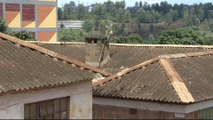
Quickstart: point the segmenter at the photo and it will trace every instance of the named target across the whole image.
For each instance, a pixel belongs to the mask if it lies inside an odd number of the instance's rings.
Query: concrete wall
[[[206,111],[208,108],[212,108],[213,106],[213,100],[210,100],[196,103],[192,104],[177,104],[157,102],[141,101],[133,100],[121,99],[117,99],[98,97],[93,97],[93,118],[101,119],[106,118],[117,118],[115,119],[122,118],[135,118],[146,119],[150,118],[163,119],[180,119],[178,118],[185,119],[192,119],[200,117],[200,111],[204,111],[204,113],[206,112],[206,115],[204,115],[204,118],[211,118],[213,117],[208,115],[210,115],[209,111]],[[136,114],[131,114],[131,113],[135,113]],[[134,112],[137,111],[136,113]]]
[[[81,119],[85,118],[90,119],[92,118],[92,85],[91,81],[87,81],[89,82],[77,83],[69,86],[63,87],[54,88],[27,92],[16,94],[9,94],[1,96],[0,97],[0,118],[3,119],[24,119],[24,104],[42,101],[49,100],[57,98],[67,97],[70,96],[70,118],[73,119]]]
[[[93,107],[93,119],[194,119],[198,118],[198,112],[194,112],[185,114],[181,114],[169,112],[157,111],[152,111],[139,109],[135,109],[122,107],[111,106],[101,105],[94,104]]]

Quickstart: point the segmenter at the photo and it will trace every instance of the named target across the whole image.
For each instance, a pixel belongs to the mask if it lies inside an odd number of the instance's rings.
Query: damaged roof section
[[[11,93],[23,91],[33,89],[47,88],[51,87],[69,85],[78,82],[83,81],[92,80],[94,76],[94,73],[98,73],[104,76],[111,75],[108,72],[92,67],[72,58],[71,58],[43,48],[33,44],[27,43],[21,40],[2,33],[0,33],[0,94]]]
[[[178,54],[170,54],[162,55],[144,62],[135,66],[128,68],[120,72],[105,79],[99,81],[93,84],[93,95],[97,97],[117,98],[124,99],[142,100],[175,103],[182,103],[184,104],[189,103],[193,103],[213,99],[213,93],[210,91],[213,91],[213,73],[212,75],[213,67],[213,50],[208,50],[210,51],[194,52]]]

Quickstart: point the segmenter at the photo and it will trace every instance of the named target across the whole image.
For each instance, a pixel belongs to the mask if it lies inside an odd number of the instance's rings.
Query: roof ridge
[[[179,97],[182,102],[187,103],[193,102],[195,101],[192,95],[189,91],[187,87],[183,81],[181,77],[174,67],[173,66],[171,62],[166,58],[167,59],[161,58],[159,61],[160,65],[163,67],[163,71],[164,71],[169,81]]]
[[[181,45],[167,44],[122,44],[114,43],[110,43],[111,46],[127,47],[144,47],[159,48],[194,48],[209,49],[213,49],[213,45]]]
[[[105,76],[107,76],[112,75],[112,74],[105,71],[88,65],[73,58],[69,57],[66,56],[49,50],[34,44],[29,43],[22,40],[5,34],[0,32],[0,38],[6,39],[7,40],[13,43],[21,45],[29,48],[40,52],[47,55],[51,56],[51,57],[59,59],[64,61],[75,65],[80,67],[81,68],[88,70],[90,70],[96,73],[99,73]]]
[[[160,55],[159,58],[164,59],[171,59],[184,58],[193,57],[197,57],[209,55],[213,55],[213,50],[209,50],[209,51],[195,52],[181,53],[172,54],[168,54]]]
[[[161,48],[194,48],[209,49],[213,49],[213,45],[181,45],[165,44],[126,44],[114,43],[110,43],[110,46],[125,47],[146,47]],[[57,45],[83,45],[86,43],[84,42],[46,42],[32,41],[28,41],[29,43],[40,44],[48,44],[52,45],[50,44]]]
[[[123,70],[120,72],[118,72],[118,73],[108,77],[99,81],[98,79],[96,83],[95,81],[92,86],[94,87],[105,83],[112,80],[120,77],[131,72],[144,67],[148,65],[158,61],[159,59],[159,57],[157,57],[146,61],[142,63],[129,68],[127,68]]]

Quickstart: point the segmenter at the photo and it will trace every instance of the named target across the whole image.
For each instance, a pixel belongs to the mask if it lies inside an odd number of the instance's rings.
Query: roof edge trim
[[[51,84],[47,86],[40,86],[30,87],[22,89],[18,89],[10,90],[4,92],[0,92],[0,96],[7,94],[14,94],[21,93],[33,90],[37,90],[48,89],[59,87],[62,87],[72,85],[83,82],[90,81],[90,79],[83,79],[85,80],[81,80],[78,82],[67,82],[56,84]]]
[[[184,53],[170,54],[160,55],[159,57],[162,59],[173,59],[180,58],[195,57],[209,55],[213,55],[213,50],[211,50],[209,51],[195,52]]]

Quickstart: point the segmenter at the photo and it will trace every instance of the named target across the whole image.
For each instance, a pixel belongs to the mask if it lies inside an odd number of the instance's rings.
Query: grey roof
[[[78,82],[90,80],[94,77],[94,73],[99,73],[103,75],[105,74],[105,71],[89,66],[72,58],[67,57],[51,51],[45,49],[33,44],[27,43],[23,41],[7,35],[0,33],[0,94],[23,91],[31,89],[47,88],[51,87],[69,85]]]
[[[127,99],[140,100],[144,100],[173,103],[181,103],[183,104],[194,103],[211,99],[213,99],[213,64],[213,51],[206,51],[202,52],[198,52],[178,54],[164,55],[159,56],[150,60],[144,62],[140,64],[126,69],[116,74],[99,81],[93,84],[93,96],[98,97],[114,98]]]
[[[111,44],[110,47],[110,52],[111,60],[102,68],[113,73],[116,73],[120,71],[124,68],[132,67],[133,66],[137,64],[139,64],[145,61],[153,58],[163,54],[172,54],[176,53],[193,52],[204,51],[213,49],[212,45],[207,47],[202,46],[196,47],[198,46],[189,46],[179,45],[175,46],[167,45],[119,45]],[[40,46],[53,51],[66,55],[70,57],[73,57],[80,61],[85,62],[86,51],[85,48],[85,44],[81,43],[77,44],[67,43],[54,44],[50,43],[35,43]]]

